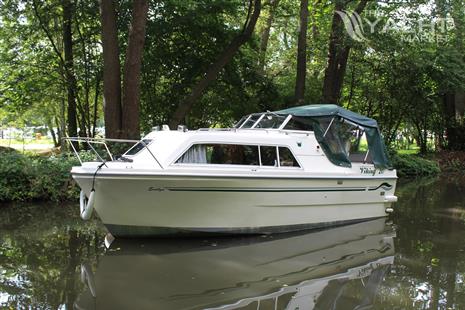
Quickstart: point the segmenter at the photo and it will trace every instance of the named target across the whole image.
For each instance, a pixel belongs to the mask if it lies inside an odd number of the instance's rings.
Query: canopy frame
[[[313,123],[315,136],[329,160],[336,165],[346,167],[352,167],[352,164],[347,154],[341,153],[334,153],[331,149],[329,138],[327,134],[334,125],[334,121],[341,120],[345,120],[350,124],[358,126],[365,131],[368,144],[368,151],[365,157],[365,162],[369,153],[373,160],[375,167],[381,170],[386,169],[393,169],[388,157],[387,152],[377,121],[373,119],[348,110],[336,105],[328,104],[319,104],[313,105],[300,106],[273,112],[280,115],[291,115],[297,119],[300,118],[310,119]],[[331,121],[324,131],[322,124],[331,117]]]

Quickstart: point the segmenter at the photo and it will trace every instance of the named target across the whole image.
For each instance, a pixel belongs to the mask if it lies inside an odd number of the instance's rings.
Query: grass
[[[419,148],[417,149],[407,149],[397,150],[397,154],[402,155],[415,155],[419,153]]]
[[[22,149],[31,150],[42,150],[52,148],[54,147],[54,144],[52,140],[48,138],[36,139],[31,138],[27,138],[23,140],[13,139],[0,139],[0,146],[4,146],[13,148],[19,150],[24,150]]]

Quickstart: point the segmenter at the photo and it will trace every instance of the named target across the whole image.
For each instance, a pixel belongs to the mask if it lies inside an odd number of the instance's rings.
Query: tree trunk
[[[241,46],[249,40],[253,32],[261,10],[261,0],[250,0],[249,12],[253,9],[252,15],[248,15],[242,32],[232,40],[232,41],[219,56],[215,62],[209,67],[207,71],[194,87],[191,92],[183,102],[178,107],[174,113],[169,124],[171,128],[174,128],[183,121],[186,116],[191,110],[195,103],[202,95],[204,90],[213,82],[224,67],[229,63]]]
[[[462,133],[460,129],[458,129],[456,116],[455,105],[455,94],[452,92],[446,92],[443,96],[443,106],[446,124],[447,148],[450,150],[461,150],[461,137]]]
[[[350,52],[350,46],[345,38],[346,37],[342,26],[342,20],[337,12],[343,11],[345,8],[345,2],[341,0],[337,0],[336,3],[332,21],[328,55],[328,63],[325,72],[322,102],[327,103],[338,104],[340,100],[344,77]],[[354,14],[361,14],[368,2],[368,0],[361,0],[358,4],[354,11]]]
[[[95,137],[96,131],[97,122],[98,104],[100,93],[100,92],[101,72],[99,71],[96,76],[95,81],[95,91],[94,98],[93,115],[92,128],[92,132],[91,137]]]
[[[63,16],[63,35],[64,57],[64,62],[66,78],[67,96],[67,113],[68,135],[73,137],[77,136],[77,125],[76,102],[76,81],[74,76],[73,63],[74,62],[73,55],[72,29],[73,9],[71,0],[62,0]]]
[[[68,147],[68,143],[61,143],[62,141],[61,139],[66,136],[66,125],[65,108],[66,110],[65,104],[65,100],[63,96],[61,99],[60,97],[60,115],[59,124],[57,123],[58,132],[58,136],[60,140],[60,142],[63,148],[65,149]]]
[[[52,137],[52,140],[54,144],[54,147],[58,147],[59,145],[58,141],[57,136],[53,128],[53,124],[51,120],[47,120],[47,128],[50,132]]]
[[[267,18],[265,23],[265,27],[262,32],[261,37],[260,45],[259,62],[259,67],[263,74],[265,72],[266,62],[266,53],[267,51],[270,34],[271,28],[274,18],[277,7],[279,3],[279,0],[270,0],[269,6],[269,14]]]
[[[300,11],[300,29],[298,39],[297,65],[296,79],[295,92],[295,101],[298,105],[304,102],[305,87],[306,73],[307,51],[307,39],[308,17],[308,0],[301,0]]]
[[[102,30],[103,62],[103,86],[104,104],[105,136],[108,138],[119,138],[121,130],[122,115],[121,98],[121,78],[117,29],[116,13],[113,0],[101,0],[100,3]]]
[[[141,68],[146,29],[146,25],[148,9],[148,0],[133,0],[132,20],[129,32],[128,43],[124,68],[122,116],[122,130],[121,134],[122,138],[131,139],[140,139],[139,109],[140,89],[140,82]]]

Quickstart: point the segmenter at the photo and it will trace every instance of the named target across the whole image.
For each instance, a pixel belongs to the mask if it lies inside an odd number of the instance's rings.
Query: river
[[[465,309],[465,178],[443,176],[436,179],[424,179],[400,182],[397,192],[400,201],[394,205],[395,211],[389,218],[317,231],[265,236],[157,240],[112,240],[95,216],[87,223],[79,219],[77,205],[31,204],[0,205],[0,308],[17,309],[276,309]]]

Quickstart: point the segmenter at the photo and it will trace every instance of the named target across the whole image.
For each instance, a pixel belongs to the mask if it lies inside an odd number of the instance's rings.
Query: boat
[[[94,209],[106,227],[114,236],[129,237],[218,234],[264,234],[327,227],[383,217],[393,211],[392,203],[396,201],[395,190],[397,178],[396,171],[392,168],[376,121],[335,105],[309,105],[271,112],[256,113],[245,116],[231,128],[213,128],[189,130],[183,125],[172,131],[165,124],[159,131],[158,127],[138,141],[119,158],[110,153],[105,141],[95,139],[69,138],[70,145],[86,142],[93,151],[97,142],[108,154],[108,160],[84,162],[72,168],[71,174],[81,189],[81,218],[88,219]]]
[[[384,289],[391,289],[383,281],[395,259],[394,237],[396,233],[392,226],[383,218],[375,220],[316,231],[296,232],[262,236],[246,236],[230,238],[150,239],[106,239],[107,251],[98,261],[97,266],[89,262],[81,264],[82,280],[85,288],[75,303],[75,309],[223,309],[368,309],[375,308],[376,296]]]

